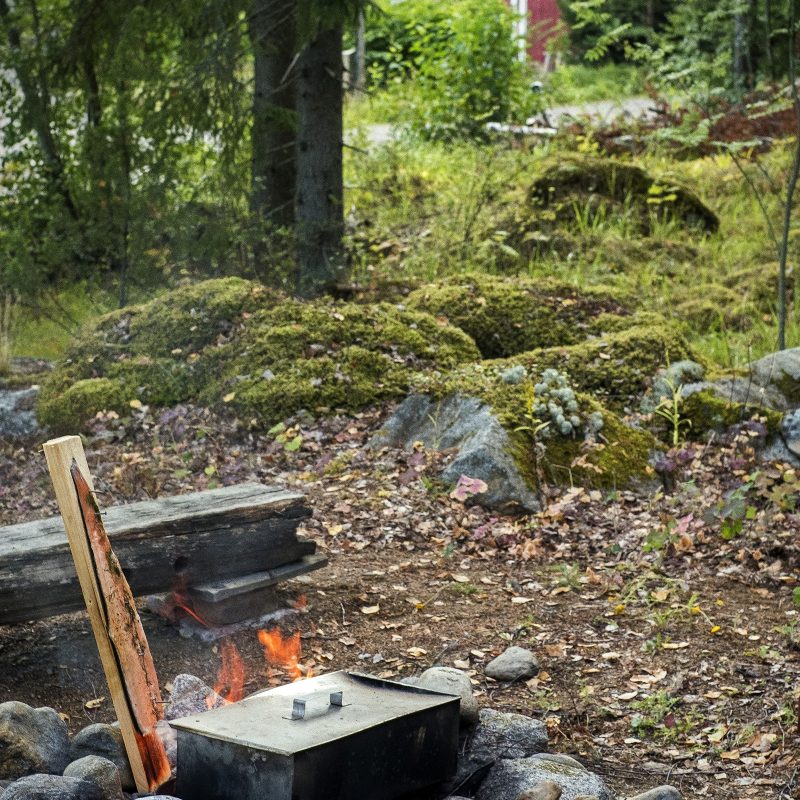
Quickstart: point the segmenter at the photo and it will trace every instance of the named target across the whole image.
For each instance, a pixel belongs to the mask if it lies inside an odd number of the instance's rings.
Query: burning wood
[[[64,437],[45,443],[44,449],[82,591],[137,788],[142,792],[156,790],[170,778],[170,766],[156,727],[162,716],[162,706],[156,671],[131,590],[110,545],[92,493],[91,479],[79,437]]]

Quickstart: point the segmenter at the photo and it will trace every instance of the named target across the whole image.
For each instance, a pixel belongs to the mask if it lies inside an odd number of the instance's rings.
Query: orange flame
[[[245,671],[242,659],[235,644],[228,638],[222,640],[220,648],[221,664],[214,690],[226,703],[232,703],[242,699],[244,695],[244,687]],[[206,700],[208,707],[214,707],[214,696],[210,695]]]
[[[300,663],[301,650],[300,635],[299,630],[285,637],[279,629],[275,628],[270,630],[261,629],[258,633],[258,639],[264,648],[265,658],[268,664],[279,668],[284,672],[294,681],[304,677],[313,677],[313,670]]]

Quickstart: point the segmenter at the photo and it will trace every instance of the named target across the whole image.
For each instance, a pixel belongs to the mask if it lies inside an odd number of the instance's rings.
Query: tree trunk
[[[294,223],[295,143],[294,87],[291,75],[295,49],[295,3],[284,0],[253,0],[248,21],[248,33],[254,53],[254,77],[250,208],[259,222],[279,226],[291,227]]]
[[[299,58],[296,103],[298,122],[296,150],[297,158],[297,181],[295,199],[298,273],[295,288],[302,297],[323,293],[334,284],[341,261],[341,241],[343,233],[342,120],[343,105],[342,90],[342,27],[338,26],[320,33],[306,45]]]
[[[739,8],[734,16],[733,57],[733,84],[737,99],[741,99],[747,86],[748,78],[748,54],[749,32],[749,19],[745,9]]]

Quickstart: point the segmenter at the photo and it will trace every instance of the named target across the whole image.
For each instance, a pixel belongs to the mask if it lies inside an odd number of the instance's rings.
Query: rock
[[[539,671],[539,665],[535,657],[528,649],[512,646],[487,664],[484,670],[487,676],[499,681],[512,681],[534,677]]]
[[[554,782],[562,791],[561,800],[576,800],[582,795],[594,795],[599,800],[612,800],[613,796],[600,777],[588,771],[577,760],[558,754],[536,754],[522,759],[504,759],[497,762],[481,786],[476,796],[478,800],[516,800],[525,792],[532,791],[546,782]]]
[[[788,406],[795,406],[800,404],[800,347],[775,352],[749,364],[748,371],[754,381],[761,386],[770,388],[780,393],[786,400]]]
[[[93,755],[88,755],[70,763],[64,771],[64,777],[74,778],[94,784],[99,790],[104,800],[122,800],[123,796],[119,770],[114,762],[102,757]]]
[[[74,762],[89,756],[97,756],[112,762],[118,770],[122,787],[125,791],[135,791],[135,784],[128,759],[125,750],[121,732],[119,728],[113,725],[101,723],[95,723],[84,728],[76,734],[72,741],[70,749],[70,760]]]
[[[773,439],[768,445],[758,451],[758,458],[763,462],[775,462],[788,463],[795,467],[800,467],[800,458],[790,451],[782,437],[778,436]]]
[[[179,674],[173,679],[169,702],[166,706],[164,715],[166,720],[172,720],[220,707],[225,704],[224,699],[197,677],[190,674]]]
[[[781,421],[780,430],[781,436],[788,450],[796,456],[800,456],[800,407],[785,413]]]
[[[21,778],[9,786],[0,796],[0,800],[106,800],[98,788],[92,783],[75,778],[46,774],[35,774]]]
[[[561,787],[552,781],[544,781],[531,789],[527,790],[520,794],[517,800],[559,800],[562,794]]]
[[[672,786],[667,785],[663,785],[628,798],[628,800],[682,800],[680,792]]]
[[[36,432],[39,428],[34,410],[35,402],[39,392],[38,387],[32,387],[27,389],[12,391],[0,389],[0,438],[13,439],[31,435]]]
[[[671,363],[663,372],[654,377],[652,389],[643,397],[640,408],[643,413],[653,413],[663,399],[671,399],[673,391],[690,384],[696,384],[702,381],[705,375],[705,368],[697,362],[687,359]]]
[[[474,725],[478,720],[478,703],[474,696],[470,679],[463,671],[453,668],[440,666],[429,668],[419,676],[418,687],[460,696],[460,719],[462,724],[469,726]]]
[[[35,773],[61,774],[69,761],[69,738],[66,726],[55,710],[46,707],[35,709],[21,702],[11,701],[0,704],[0,779],[15,779]]]
[[[371,446],[392,446],[410,449],[416,441],[422,441],[427,447],[439,450],[457,449],[458,453],[440,477],[454,485],[462,474],[486,482],[488,490],[474,498],[483,506],[503,510],[518,510],[535,511],[539,509],[538,501],[520,473],[510,453],[511,443],[508,435],[489,407],[479,399],[455,394],[439,402],[423,395],[411,395],[400,405],[381,431],[371,440]]]
[[[471,751],[477,753],[487,753],[495,759],[518,759],[546,751],[548,744],[548,736],[546,727],[543,722],[520,714],[499,711],[492,709],[482,709],[479,714],[479,723],[475,731],[470,744]]]

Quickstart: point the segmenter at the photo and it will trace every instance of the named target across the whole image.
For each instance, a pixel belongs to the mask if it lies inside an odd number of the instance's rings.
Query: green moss
[[[147,304],[107,315],[75,341],[63,362],[43,386],[38,413],[45,424],[63,424],[66,415],[76,430],[84,420],[79,409],[58,412],[58,400],[78,381],[103,378],[119,396],[163,407],[182,402],[222,403],[225,397],[239,412],[252,415],[265,424],[272,424],[301,409],[340,408],[354,411],[384,399],[401,397],[414,371],[447,368],[481,357],[473,341],[460,330],[418,311],[404,311],[389,304],[363,305],[322,300],[303,302],[265,290],[257,284],[237,279],[215,280],[179,289]]]
[[[610,291],[601,288],[580,290],[567,284],[550,279],[504,278],[485,276],[467,276],[421,287],[409,295],[408,306],[444,318],[473,338],[485,358],[505,357],[537,348],[577,343],[599,330],[598,319],[617,322],[621,325],[630,312]]]
[[[747,330],[752,324],[753,310],[743,303],[741,295],[729,288],[716,284],[707,283],[685,288],[675,293],[675,316],[695,330],[716,331],[729,329],[738,330]]]
[[[575,389],[591,394],[612,408],[621,408],[643,394],[655,373],[670,362],[690,358],[695,358],[682,334],[664,320],[662,324],[643,325],[611,333],[572,346],[538,349],[496,363],[504,369],[519,363],[535,374],[550,366],[566,374]]]
[[[586,394],[578,393],[579,415],[585,420],[592,412],[599,412],[603,419],[603,427],[596,441],[587,440],[580,432],[577,436],[563,436],[551,429],[539,438],[545,445],[545,452],[538,462],[546,481],[558,484],[604,487],[620,487],[636,483],[652,473],[649,463],[650,454],[661,446],[649,432],[627,426],[620,417]],[[434,397],[441,398],[456,393],[478,397],[490,406],[511,437],[511,453],[520,471],[530,485],[535,485],[537,479],[533,440],[530,433],[518,429],[530,423],[526,418],[527,382],[512,384],[504,382],[500,377],[508,361],[494,361],[468,365],[443,376],[419,376],[415,388]],[[537,372],[529,372],[529,379],[536,380]]]
[[[675,221],[687,227],[714,233],[719,227],[719,218],[688,189],[669,180],[659,181],[636,165],[611,159],[574,157],[563,159],[546,169],[530,188],[529,201],[533,209],[544,209],[554,215],[557,221],[565,222],[574,221],[584,226],[591,226],[598,216],[604,219],[611,215],[628,216],[637,223],[643,233],[650,233],[653,219]]]
[[[709,390],[702,390],[682,399],[680,406],[681,417],[692,423],[685,432],[689,437],[698,438],[710,431],[724,431],[751,418],[755,415],[765,418],[768,431],[772,434],[779,432],[782,413],[760,406],[729,401]]]
[[[73,433],[83,428],[85,422],[92,418],[98,411],[112,411],[121,412],[127,407],[131,397],[127,396],[123,387],[119,382],[106,378],[89,378],[76,381],[67,387],[63,392],[43,394],[40,398],[38,408],[38,416],[57,433]]]

